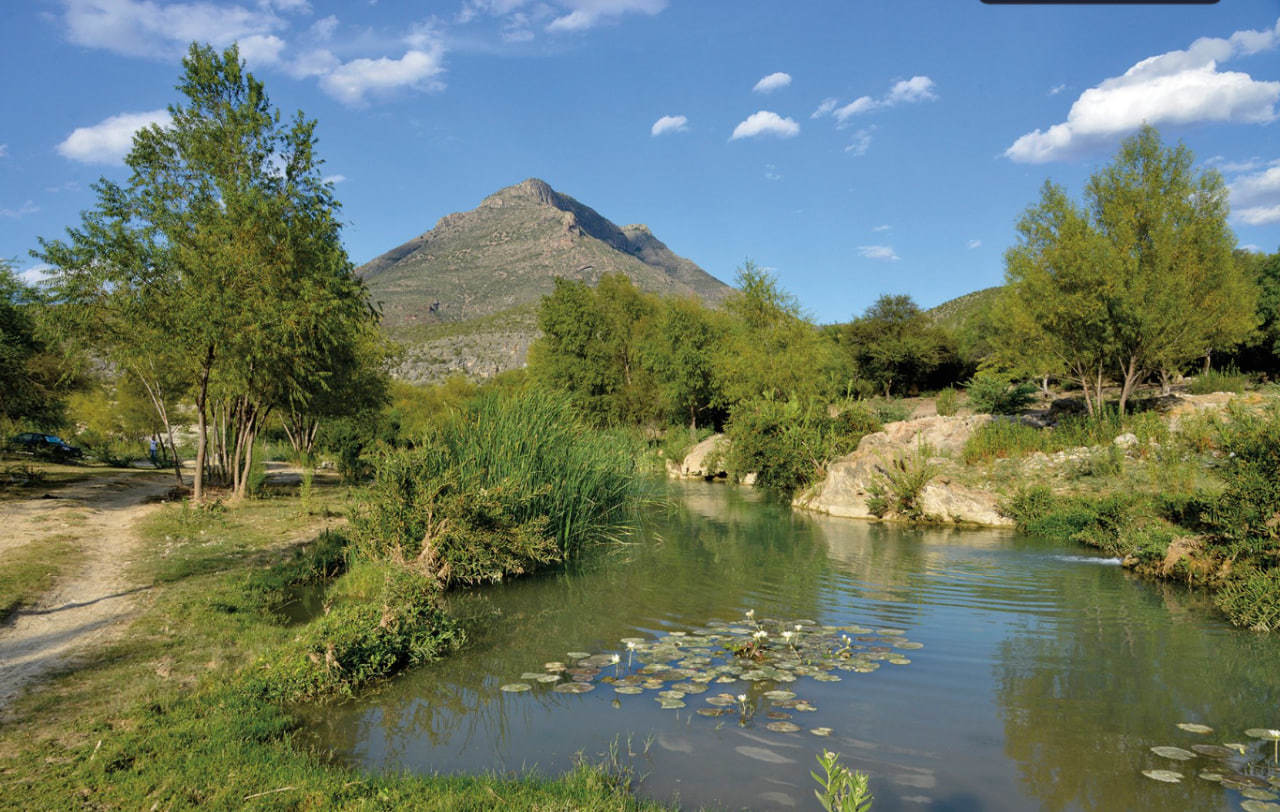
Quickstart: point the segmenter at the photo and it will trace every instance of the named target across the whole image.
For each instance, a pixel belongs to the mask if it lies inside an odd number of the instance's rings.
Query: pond
[[[628,544],[601,552],[570,570],[452,595],[450,609],[465,620],[472,641],[460,654],[406,675],[357,703],[314,710],[306,736],[340,761],[373,769],[431,772],[565,770],[580,756],[595,763],[612,757],[634,770],[640,795],[693,807],[815,809],[811,772],[822,749],[838,751],[846,765],[870,774],[876,810],[1127,809],[1269,809],[1272,743],[1247,736],[1248,729],[1280,727],[1280,647],[1275,640],[1227,626],[1201,596],[1175,585],[1146,583],[1075,544],[1000,531],[902,528],[791,512],[747,490],[713,484],[672,485],[673,509],[655,512]],[[757,628],[769,630],[767,659],[757,664],[723,650],[750,641]],[[1163,769],[1182,774],[1180,783],[1165,783],[1142,774]],[[563,693],[575,667],[590,692]],[[1151,747],[1177,747],[1185,761],[1156,754]],[[797,624],[798,648],[780,635]],[[580,669],[582,654],[607,655]]]

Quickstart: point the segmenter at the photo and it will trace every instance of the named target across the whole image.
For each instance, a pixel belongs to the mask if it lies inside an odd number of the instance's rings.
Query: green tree
[[[691,434],[696,434],[699,418],[711,412],[718,397],[713,358],[725,332],[724,319],[694,299],[673,297],[663,300],[645,352],[646,363],[656,381],[660,398],[665,412],[674,422],[687,419]]]
[[[98,205],[65,242],[42,242],[42,258],[56,266],[65,298],[85,305],[86,319],[106,326],[107,342],[130,367],[140,367],[142,359],[160,358],[168,376],[191,390],[198,424],[194,497],[203,498],[209,446],[209,416],[216,411],[218,465],[242,495],[258,429],[274,407],[301,403],[339,354],[329,350],[353,339],[352,330],[374,318],[339,240],[338,204],[315,156],[315,123],[298,114],[286,124],[271,105],[262,83],[245,71],[234,46],[221,53],[193,43],[178,87],[186,102],[170,106],[171,124],[140,130],[126,159],[132,175],[124,188],[103,180],[96,186]]]
[[[949,336],[931,323],[929,318],[908,295],[883,295],[867,309],[862,317],[844,326],[840,333],[840,340],[850,354],[858,374],[874,382],[888,397],[893,391],[908,392],[923,385],[943,363],[956,361]]]
[[[1146,127],[1123,143],[1115,161],[1093,174],[1086,188],[1084,207],[1075,207],[1060,188],[1046,183],[1040,203],[1027,211],[1018,225],[1019,243],[1006,254],[1006,277],[1010,289],[1003,303],[1013,327],[1009,335],[1036,355],[1053,355],[1084,386],[1090,413],[1102,404],[1104,383],[1110,377],[1120,384],[1119,407],[1123,411],[1136,385],[1155,372],[1175,370],[1215,349],[1232,347],[1253,329],[1255,289],[1232,259],[1233,236],[1227,225],[1227,190],[1218,172],[1195,172],[1193,154],[1184,146],[1165,148],[1154,128]]]
[[[29,421],[45,427],[52,427],[60,421],[63,398],[70,379],[57,351],[42,333],[40,312],[44,305],[37,291],[24,283],[15,273],[8,262],[0,260],[0,418],[12,421]]]

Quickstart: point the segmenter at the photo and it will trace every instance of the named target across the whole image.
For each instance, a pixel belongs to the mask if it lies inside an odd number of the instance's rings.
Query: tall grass
[[[1190,394],[1200,395],[1221,392],[1242,393],[1249,382],[1248,376],[1233,368],[1225,370],[1211,370],[1193,378],[1187,387]]]
[[[1143,412],[1121,417],[1113,410],[1108,410],[1099,415],[1066,417],[1053,427],[1040,428],[1010,419],[996,419],[977,429],[966,443],[962,455],[965,463],[970,464],[1001,458],[1017,457],[1037,452],[1048,454],[1079,447],[1106,445],[1123,433],[1133,433],[1141,447],[1153,440],[1162,444],[1169,439],[1168,427],[1158,415],[1152,412]]]
[[[566,398],[546,393],[524,392],[512,394],[491,393],[474,399],[435,428],[418,449],[393,453],[379,461],[367,500],[353,522],[360,554],[372,559],[394,556],[415,559],[438,575],[456,573],[465,581],[497,580],[557,559],[572,559],[593,542],[617,539],[629,529],[639,488],[638,453],[621,435],[602,433],[580,423]]]

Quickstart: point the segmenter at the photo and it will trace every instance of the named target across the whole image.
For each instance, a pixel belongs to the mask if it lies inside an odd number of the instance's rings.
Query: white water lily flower
[[[796,624],[793,629],[797,632],[798,632],[802,630],[802,624]]]
[[[745,614],[747,618],[753,618],[755,613],[754,609],[750,609],[752,610],[747,610]]]
[[[745,702],[747,698],[745,694],[739,694],[736,699],[740,702]]]
[[[620,655],[616,654],[612,654],[611,659],[612,663],[617,664],[620,660]]]
[[[783,638],[789,641],[793,634],[791,631],[784,631],[782,634]]]

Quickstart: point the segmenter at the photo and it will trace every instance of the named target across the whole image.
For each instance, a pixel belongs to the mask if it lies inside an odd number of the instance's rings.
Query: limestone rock
[[[952,482],[934,481],[925,486],[921,493],[919,505],[924,515],[932,519],[950,523],[971,524],[994,527],[1011,527],[1015,524],[1014,520],[1000,513],[994,496],[988,492],[976,490]]]
[[[723,466],[723,460],[728,450],[728,440],[724,434],[713,434],[695,446],[685,457],[681,464],[680,475],[684,478],[713,478],[727,476]]]

